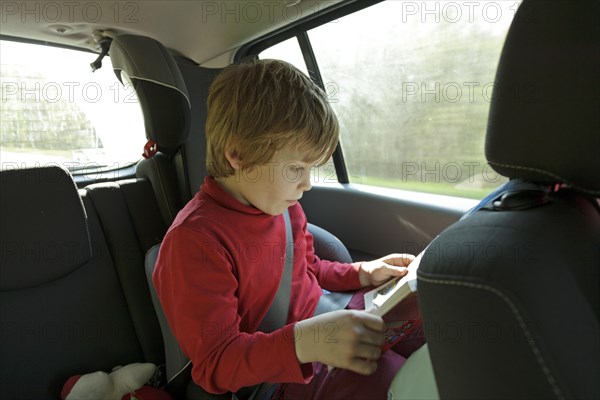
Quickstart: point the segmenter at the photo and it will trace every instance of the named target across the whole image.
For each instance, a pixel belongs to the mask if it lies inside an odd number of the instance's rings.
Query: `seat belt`
[[[291,287],[294,258],[293,236],[289,214],[287,208],[283,214],[286,233],[284,263],[283,271],[279,286],[274,298],[265,316],[259,326],[258,331],[266,333],[270,333],[284,326],[287,321],[291,291]],[[278,385],[273,383],[265,382],[254,386],[242,388],[235,393],[233,399],[242,399],[253,400],[271,396]]]
[[[285,261],[284,268],[277,292],[269,309],[259,326],[258,330],[266,333],[270,333],[284,326],[287,321],[291,291],[291,287],[294,258],[294,253],[293,236],[289,214],[287,208],[283,214],[286,230]]]
[[[287,321],[291,291],[291,287],[294,258],[293,236],[288,209],[283,213],[286,229],[286,244],[284,269],[277,292],[271,305],[258,329],[260,332],[270,333],[284,326]],[[318,315],[322,313],[339,309],[343,309],[349,302],[353,293],[324,293],[320,298],[314,315]],[[239,391],[235,394],[236,398],[241,399],[246,398],[249,400],[268,398],[271,396],[278,385],[266,382],[255,386],[244,388]]]
[[[286,243],[284,268],[278,289],[269,309],[259,326],[258,330],[266,333],[270,333],[284,326],[287,321],[291,291],[291,287],[294,258],[293,234],[288,209],[283,214],[286,230]],[[343,309],[349,302],[353,293],[328,293],[323,294],[320,298],[314,315],[318,315],[322,313],[339,309]],[[243,388],[234,394],[234,399],[246,399],[250,400],[270,398],[279,384],[265,382],[261,384],[250,387]]]
[[[291,290],[294,251],[293,246],[293,237],[288,209],[283,214],[286,227],[286,243],[285,264],[283,273],[278,290],[272,303],[258,330],[267,333],[269,333],[284,326],[287,320]],[[352,292],[329,292],[323,289],[323,293],[319,299],[316,310],[313,315],[320,315],[327,312],[343,309],[348,305],[354,293]]]
[[[320,315],[332,311],[345,309],[354,295],[354,292],[330,292],[323,290],[323,293],[319,299],[316,310],[313,315],[314,316]]]

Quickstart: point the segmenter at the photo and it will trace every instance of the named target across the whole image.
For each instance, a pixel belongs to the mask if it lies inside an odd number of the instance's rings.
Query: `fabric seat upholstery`
[[[102,370],[109,371],[117,365],[144,361],[144,354],[133,323],[125,297],[97,216],[92,207],[84,207],[79,193],[69,173],[58,166],[0,172],[2,188],[0,195],[2,261],[0,287],[0,316],[2,331],[0,346],[0,398],[7,399],[29,398],[33,399],[56,398],[69,376]],[[89,200],[85,195],[82,201],[86,204]]]
[[[85,188],[86,197],[89,201],[88,209],[93,209],[97,214],[115,267],[122,287],[136,332],[141,344],[145,361],[164,365],[164,351],[160,327],[152,305],[149,289],[145,281],[144,268],[144,257],[147,250],[161,241],[166,231],[166,227],[161,218],[150,183],[146,180],[130,179],[132,180],[93,184]]]
[[[486,141],[486,156],[491,166],[502,175],[534,185],[534,189],[514,189],[495,198],[439,235],[427,248],[418,271],[419,298],[432,362],[441,398],[481,399],[492,398],[600,398],[600,324],[600,211],[598,199],[600,192],[600,119],[597,114],[600,109],[600,26],[597,21],[600,10],[599,2],[539,1],[525,0],[519,8],[506,40],[496,77],[495,100],[491,105]],[[525,85],[533,89],[525,99],[508,95],[510,89]]]

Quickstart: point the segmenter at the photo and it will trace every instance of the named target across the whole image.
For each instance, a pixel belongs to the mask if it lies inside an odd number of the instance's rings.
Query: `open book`
[[[408,273],[402,277],[395,278],[376,288],[364,294],[365,309],[376,315],[381,316],[386,324],[385,341],[381,351],[387,350],[403,340],[414,339],[414,333],[422,327],[418,303],[417,290],[417,277],[416,273],[423,254],[422,251],[408,267]]]

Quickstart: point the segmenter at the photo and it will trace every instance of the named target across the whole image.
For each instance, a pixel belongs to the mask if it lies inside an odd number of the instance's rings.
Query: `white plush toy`
[[[134,363],[121,367],[117,367],[110,373],[100,371],[83,375],[78,375],[70,377],[63,387],[61,394],[61,399],[66,400],[116,400],[142,398],[147,399],[170,399],[170,397],[166,392],[144,385],[154,374],[156,367],[153,363]],[[142,390],[146,396],[139,395]],[[148,389],[151,393],[147,393]]]

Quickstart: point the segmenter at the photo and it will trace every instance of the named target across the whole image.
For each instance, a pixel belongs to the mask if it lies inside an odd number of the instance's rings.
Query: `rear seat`
[[[149,182],[141,179],[133,179],[124,181],[93,184],[80,191],[88,213],[96,212],[122,287],[125,294],[130,314],[144,354],[144,360],[160,364],[164,363],[164,351],[161,331],[153,306],[146,280],[144,269],[145,253],[153,246],[161,242],[167,228],[159,214],[158,206]]]
[[[165,362],[161,334],[145,281],[143,263],[144,247],[160,239],[166,227],[140,218],[127,219],[129,213],[137,213],[137,206],[126,207],[127,201],[131,204],[144,204],[145,212],[151,212],[154,196],[145,197],[149,189],[148,182],[125,182],[121,184],[104,184],[78,191],[69,173],[57,166],[0,172],[2,189],[0,197],[1,229],[0,308],[0,399],[43,399],[58,398],[62,385],[69,376],[101,370],[108,371],[117,365],[146,361],[159,364]],[[111,234],[105,236],[103,229]]]
[[[137,82],[139,101],[146,107],[145,122],[148,136],[157,142],[163,152],[138,164],[138,179],[92,184],[78,191],[69,173],[58,167],[50,167],[0,172],[2,184],[0,210],[1,219],[0,318],[0,399],[42,399],[57,398],[67,377],[101,370],[109,372],[114,366],[137,362],[165,363],[162,334],[149,292],[145,275],[144,254],[161,240],[177,212],[190,197],[179,147],[185,140],[189,127],[189,102],[185,86],[174,62],[163,47],[150,39],[127,35],[111,51],[114,65],[123,65]],[[328,233],[310,225],[318,254],[328,253],[329,258],[350,261],[349,255],[342,243]],[[138,71],[145,63],[132,64],[129,56],[149,57],[153,54],[164,61],[165,70]],[[157,73],[173,85],[157,85],[161,80],[147,79],[148,73]]]
[[[183,161],[175,153],[189,131],[190,105],[182,78],[174,61],[163,46],[152,39],[122,34],[114,39],[110,53],[118,79],[124,69],[135,85],[143,111],[148,136],[158,142],[165,155],[170,147],[173,151],[169,157],[157,158],[140,165],[140,173],[151,178],[93,184],[78,192],[69,174],[58,167],[2,172],[2,261],[0,286],[1,354],[0,398],[57,398],[68,376],[101,370],[108,371],[117,365],[143,361],[163,364],[165,359],[162,335],[149,293],[144,267],[144,257],[147,250],[161,241],[167,227],[189,193],[176,191],[184,187],[175,167]],[[58,249],[50,258],[43,252]]]
[[[136,362],[151,362],[164,365],[165,357],[162,335],[149,292],[144,269],[144,256],[148,249],[161,241],[167,227],[162,217],[150,180],[139,179],[93,184],[78,190],[68,172],[58,167],[1,171],[0,178],[2,185],[0,207],[1,219],[0,318],[0,399],[26,399],[57,398],[64,383],[69,376],[102,370],[109,371],[115,366]],[[324,249],[331,252],[334,236],[311,229],[315,236],[316,245],[325,243]],[[340,242],[343,258],[337,253],[337,259],[350,258]]]

